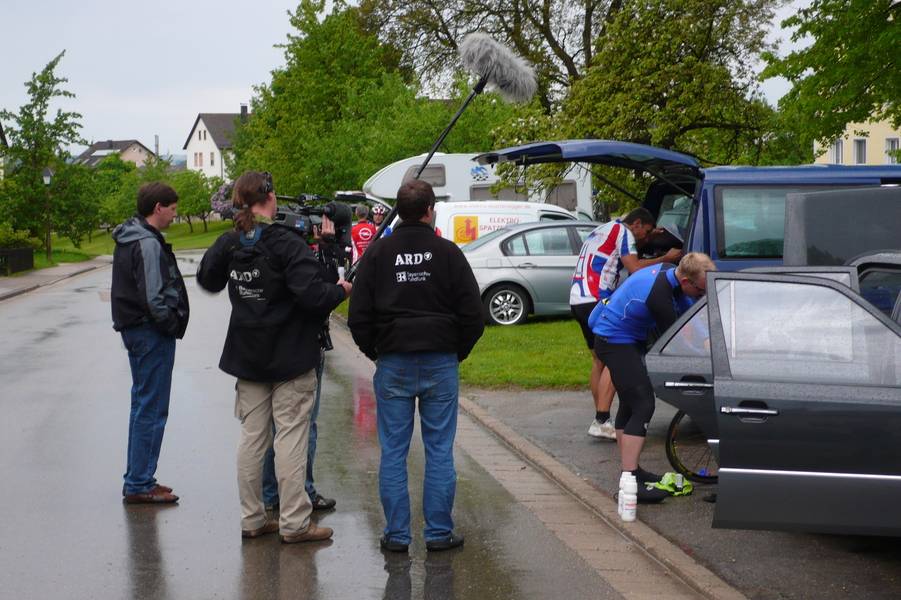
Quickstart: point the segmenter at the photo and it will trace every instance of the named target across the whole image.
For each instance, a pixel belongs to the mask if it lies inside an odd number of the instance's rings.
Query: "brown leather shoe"
[[[242,530],[242,538],[255,538],[267,534],[277,532],[279,528],[278,521],[276,520],[269,520],[262,527],[251,530]]]
[[[124,496],[123,501],[127,504],[166,504],[178,502],[179,497],[169,492],[163,491],[160,487],[156,487],[149,492],[140,494],[130,494]]]
[[[294,534],[282,535],[280,537],[281,542],[287,544],[305,542],[312,542],[328,540],[332,537],[334,531],[330,528],[317,526],[315,523],[311,523],[306,531]]]
[[[158,484],[157,483],[154,489],[157,490],[167,493],[171,493],[173,492],[173,488],[164,485]]]

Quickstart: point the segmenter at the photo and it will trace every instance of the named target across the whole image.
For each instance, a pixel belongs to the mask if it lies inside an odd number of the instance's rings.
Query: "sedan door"
[[[569,311],[569,296],[571,280],[578,256],[568,232],[570,227],[566,225],[550,225],[525,231],[521,237],[524,242],[527,254],[523,256],[509,256],[511,262],[523,280],[528,281],[533,293],[534,310],[537,314]]]
[[[720,460],[718,496],[713,527],[796,530],[817,532],[886,535],[901,535],[901,379],[901,328],[847,287],[832,281],[803,277],[737,273],[708,273],[708,311]]]
[[[713,376],[710,355],[707,299],[702,299],[693,306],[667,331],[659,338],[647,355],[647,368],[657,397],[678,409],[686,412],[705,435],[714,452],[718,452],[718,431],[713,392]],[[826,278],[843,284],[856,291],[858,287],[855,268],[851,267],[762,267],[742,272],[783,273]]]

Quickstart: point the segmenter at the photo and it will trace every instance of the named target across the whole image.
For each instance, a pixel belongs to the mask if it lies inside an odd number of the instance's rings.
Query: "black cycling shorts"
[[[588,320],[591,313],[596,306],[598,302],[591,302],[575,305],[571,305],[571,312],[579,324],[584,338],[589,349],[593,351],[594,345],[594,339],[595,335],[590,328],[588,324]]]
[[[611,377],[619,399],[619,407],[614,422],[616,430],[623,430],[626,434],[644,437],[655,408],[655,399],[653,389],[644,363],[645,343],[625,344],[608,343],[605,337],[595,336],[594,354],[610,371]]]

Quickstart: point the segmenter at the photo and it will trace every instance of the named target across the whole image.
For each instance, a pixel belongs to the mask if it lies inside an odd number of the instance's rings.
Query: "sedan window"
[[[539,256],[544,255],[559,256],[563,255],[567,256],[575,254],[566,227],[552,227],[533,230],[525,233],[524,236],[529,256]]]
[[[860,276],[860,292],[862,296],[886,315],[891,316],[892,310],[901,291],[901,271],[877,268],[865,270]]]
[[[507,240],[504,244],[502,249],[504,254],[508,256],[524,256],[528,255],[523,235],[518,235]]]
[[[901,385],[901,337],[852,300],[836,290],[822,286],[747,280],[731,281],[723,280],[718,283],[717,296],[730,369],[736,379],[807,383],[812,382],[851,385]]]
[[[702,301],[704,305],[685,323],[660,352],[664,355],[679,356],[709,356],[709,329],[708,312],[706,306],[706,301]]]

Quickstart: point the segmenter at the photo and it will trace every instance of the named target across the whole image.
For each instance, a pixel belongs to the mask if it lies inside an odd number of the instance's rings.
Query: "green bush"
[[[8,249],[17,248],[23,248],[27,247],[33,249],[37,249],[41,247],[41,242],[35,238],[31,237],[28,232],[19,230],[14,230],[11,224],[4,222],[0,222],[0,248]]]

